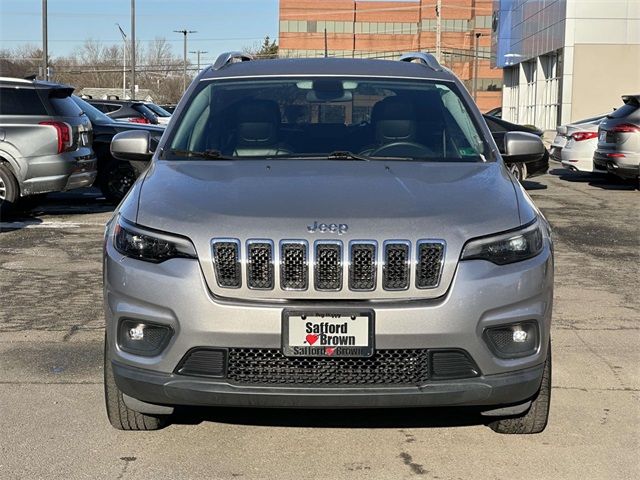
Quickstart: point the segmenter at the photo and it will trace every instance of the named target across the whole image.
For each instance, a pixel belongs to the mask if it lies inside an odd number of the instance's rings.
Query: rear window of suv
[[[70,96],[62,98],[52,97],[49,100],[57,116],[74,117],[80,116],[83,112],[81,108],[72,100]]]
[[[217,80],[201,83],[178,122],[178,126],[163,157],[174,159],[203,156],[204,151],[210,159],[212,150],[220,157],[245,158],[267,157],[290,158],[323,157],[345,152],[371,158],[379,157],[427,161],[484,161],[489,150],[482,133],[454,83],[419,80],[304,76],[300,77],[242,80]]]
[[[43,116],[48,114],[36,90],[32,88],[0,87],[0,114],[7,115],[34,115]]]

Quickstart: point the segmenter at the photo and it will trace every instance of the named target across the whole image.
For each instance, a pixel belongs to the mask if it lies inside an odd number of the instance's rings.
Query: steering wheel
[[[369,156],[374,157],[378,156],[383,157],[387,156],[410,157],[408,156],[417,157],[422,157],[435,156],[435,153],[430,149],[424,145],[415,142],[401,141],[386,144],[372,151]]]

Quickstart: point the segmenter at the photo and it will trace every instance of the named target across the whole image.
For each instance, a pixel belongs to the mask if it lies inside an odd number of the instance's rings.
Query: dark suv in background
[[[133,123],[151,124],[158,125],[158,116],[141,101],[119,100],[101,100],[88,98],[84,98],[88,103],[115,120]]]
[[[108,201],[114,203],[119,203],[142,171],[148,166],[148,162],[125,162],[116,160],[111,156],[110,149],[111,140],[118,133],[131,130],[148,132],[158,142],[165,129],[156,125],[120,122],[114,120],[84,100],[74,95],[72,99],[85,113],[89,118],[93,126],[93,145],[98,161],[98,171],[96,183]]]
[[[71,99],[73,87],[54,83],[21,79],[0,77],[0,212],[5,213],[14,207],[22,197],[28,197],[55,191],[62,191],[92,185],[96,176],[97,162],[92,147],[92,128],[90,120]]]

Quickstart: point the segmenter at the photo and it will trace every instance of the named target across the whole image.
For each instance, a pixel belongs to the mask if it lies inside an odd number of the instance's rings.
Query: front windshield
[[[112,123],[115,121],[109,117],[99,110],[90,104],[79,97],[73,95],[72,98],[75,102],[82,110],[87,116],[92,123]]]
[[[310,157],[367,159],[390,158],[438,161],[484,161],[488,148],[453,83],[427,81],[321,77],[303,77],[259,80],[222,80],[203,83],[178,122],[179,127],[164,150],[164,159],[175,159],[196,156],[211,158],[305,158]]]

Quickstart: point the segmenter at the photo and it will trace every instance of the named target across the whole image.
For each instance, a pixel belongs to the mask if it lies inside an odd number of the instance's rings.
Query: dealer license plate
[[[369,310],[361,311],[338,310],[326,311],[298,311],[284,310],[283,315],[282,326],[283,352],[286,356],[309,357],[368,357],[374,354],[374,312]]]

